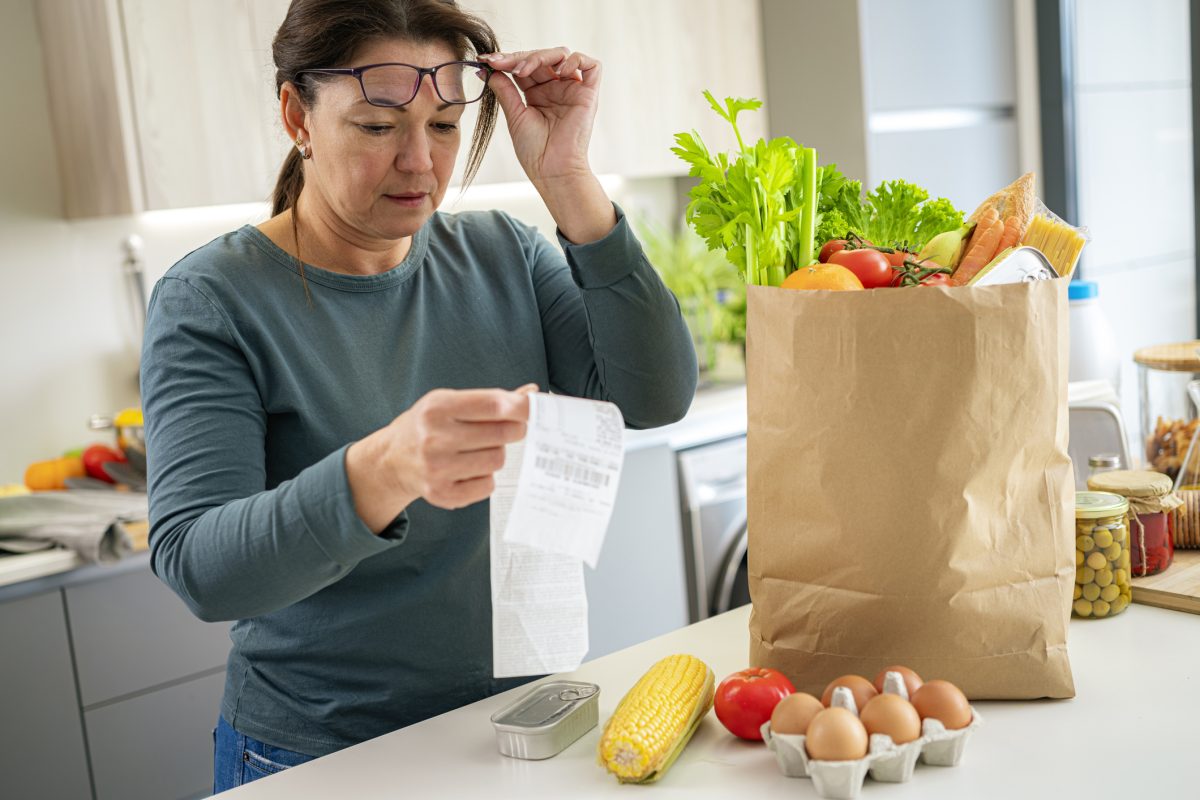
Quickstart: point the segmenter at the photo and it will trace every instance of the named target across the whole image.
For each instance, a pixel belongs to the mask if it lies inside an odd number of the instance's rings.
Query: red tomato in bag
[[[836,252],[843,250],[846,246],[848,240],[842,239],[835,239],[827,242],[823,245],[819,253],[818,260],[821,263],[828,263],[831,256]]]
[[[916,260],[917,256],[913,253],[899,249],[895,249],[891,254],[884,254],[891,266],[895,268],[903,266],[906,260]]]
[[[769,720],[778,702],[796,690],[788,678],[778,671],[770,668],[749,668],[729,675],[716,688],[714,706],[717,717],[729,731],[740,738],[755,741],[761,741],[761,725]]]
[[[840,265],[855,273],[866,289],[889,286],[893,279],[894,273],[886,256],[878,251],[871,249],[857,249],[836,251],[829,259],[829,263]]]

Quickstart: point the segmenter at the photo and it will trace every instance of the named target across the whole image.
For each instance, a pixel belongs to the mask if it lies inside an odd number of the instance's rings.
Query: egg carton
[[[774,753],[781,772],[787,777],[810,778],[819,796],[836,800],[851,800],[858,797],[867,775],[879,782],[906,782],[913,777],[918,760],[933,766],[955,766],[961,761],[967,741],[976,729],[983,725],[983,720],[976,709],[971,705],[972,721],[962,729],[948,730],[936,719],[923,719],[921,738],[899,746],[886,734],[870,735],[868,755],[861,759],[846,761],[821,761],[808,758],[805,744],[805,736],[801,734],[772,734],[769,720],[762,725],[761,732],[765,744]],[[858,713],[853,697],[849,690],[840,687],[835,689],[831,704]],[[908,697],[899,675],[893,680],[890,672],[884,691]]]

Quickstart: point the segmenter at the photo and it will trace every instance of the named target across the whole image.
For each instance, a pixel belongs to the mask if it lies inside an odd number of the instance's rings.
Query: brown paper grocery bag
[[[1075,693],[1066,647],[1074,575],[1073,474],[1067,451],[1068,285],[1066,279],[986,287],[885,289],[860,292],[808,292],[748,286],[748,509],[751,665],[779,668],[802,690],[819,695],[829,680],[850,672],[872,678],[886,665],[906,664],[927,679],[949,679],[972,698],[1070,697]]]

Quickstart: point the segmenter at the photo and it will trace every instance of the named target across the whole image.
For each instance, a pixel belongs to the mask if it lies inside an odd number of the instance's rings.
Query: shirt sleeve
[[[361,560],[402,543],[408,520],[403,513],[380,537],[373,534],[356,514],[345,468],[345,447],[340,448],[272,489],[266,489],[265,447],[266,415],[251,368],[223,314],[207,296],[183,278],[165,277],[156,286],[149,305],[142,358],[141,385],[147,447],[151,567],[203,621],[243,619],[279,609],[305,598],[346,575]]]
[[[613,402],[619,407],[630,428],[651,428],[682,419],[694,396],[697,380],[696,350],[675,298],[649,263],[622,210],[616,205],[617,225],[602,239],[577,246],[558,233],[562,254],[533,230],[533,279],[545,336],[552,391]]]

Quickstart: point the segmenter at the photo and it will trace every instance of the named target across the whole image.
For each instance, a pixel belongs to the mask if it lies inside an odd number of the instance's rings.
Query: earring
[[[311,158],[311,153],[308,146],[303,141],[301,137],[296,137],[295,144],[298,149],[302,159],[307,160]]]

